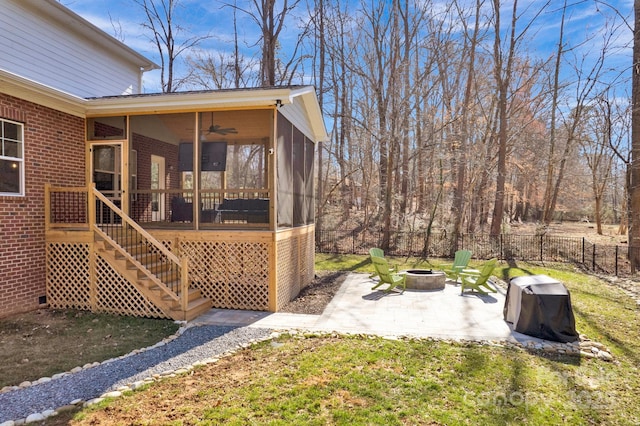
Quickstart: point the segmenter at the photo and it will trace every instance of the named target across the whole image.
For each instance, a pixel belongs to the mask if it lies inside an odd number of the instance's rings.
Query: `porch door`
[[[165,158],[160,156],[152,155],[151,158],[151,190],[165,190]],[[165,221],[165,203],[166,197],[163,191],[152,193],[152,201],[151,205],[152,211],[152,221]]]
[[[118,207],[122,207],[122,143],[95,143],[91,145],[91,167],[92,181],[95,185],[96,189],[101,192]],[[96,219],[98,223],[113,223],[115,219],[106,209],[96,211]]]

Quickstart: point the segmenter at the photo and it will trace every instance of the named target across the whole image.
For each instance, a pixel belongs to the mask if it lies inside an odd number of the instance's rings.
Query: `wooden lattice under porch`
[[[292,299],[312,281],[314,275],[315,227],[313,225],[279,231],[237,230],[222,231],[148,230],[151,234],[175,254],[188,259],[189,285],[200,290],[203,296],[211,300],[214,308],[269,311],[275,312]],[[164,317],[168,316],[104,259],[97,248],[93,232],[86,230],[67,230],[47,230],[46,241],[47,271],[47,301],[52,308],[64,309],[68,308],[146,317]]]

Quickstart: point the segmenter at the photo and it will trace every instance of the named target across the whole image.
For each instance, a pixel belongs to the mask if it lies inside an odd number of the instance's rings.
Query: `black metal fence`
[[[390,243],[386,253],[391,256],[434,258],[452,258],[456,249],[471,250],[475,259],[488,259],[494,257],[503,260],[511,260],[572,263],[595,272],[619,276],[631,275],[631,269],[628,257],[630,251],[640,249],[623,246],[596,245],[585,238],[542,235],[521,235],[501,234],[497,236],[491,236],[487,234],[460,234],[455,242],[445,233],[437,233],[394,231],[390,234]],[[358,254],[366,255],[371,247],[382,247],[384,232],[367,230],[323,230],[316,232],[316,251],[320,253]]]

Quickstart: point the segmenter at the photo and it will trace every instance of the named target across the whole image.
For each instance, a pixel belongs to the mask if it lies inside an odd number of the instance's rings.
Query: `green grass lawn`
[[[552,268],[538,265],[501,263],[495,274],[505,280],[524,274],[545,274],[564,282],[570,290],[578,331],[606,345],[614,355],[614,362],[573,356],[533,352],[509,347],[425,340],[390,340],[369,337],[311,336],[284,336],[273,342],[263,342],[184,376],[165,380],[76,414],[72,424],[278,424],[324,424],[530,425],[573,424],[640,425],[640,414],[637,409],[640,384],[639,310],[635,302],[618,289],[598,279],[578,272],[568,265],[556,265]],[[372,272],[370,265],[364,256],[341,256],[317,255],[317,269]],[[413,260],[391,259],[402,267],[439,267],[438,262],[417,264]],[[50,422],[64,422],[69,418],[59,417]]]

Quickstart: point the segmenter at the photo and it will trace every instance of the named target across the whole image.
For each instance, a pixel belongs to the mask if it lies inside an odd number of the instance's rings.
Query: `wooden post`
[[[181,260],[181,305],[183,313],[186,315],[188,304],[188,299],[189,297],[188,292],[189,288],[188,271],[188,259],[184,256]]]
[[[89,244],[89,256],[88,260],[89,264],[89,286],[90,304],[92,312],[95,312],[97,308],[97,275],[96,271],[97,267],[97,258],[98,256],[96,250],[95,238],[94,236]],[[95,188],[95,183],[93,183],[87,187],[87,224],[88,222],[90,232],[95,233],[96,215],[96,199],[93,192]]]
[[[278,276],[278,265],[280,261],[278,257],[278,234],[275,232],[271,232],[271,240],[268,248],[269,270],[267,279],[268,281],[268,308],[270,312],[277,312],[278,308],[278,285],[277,287],[278,279],[284,278]]]
[[[278,113],[277,108],[274,107],[272,117],[272,131],[266,146],[267,181],[268,197],[270,199],[269,208],[269,230],[273,232],[277,231],[277,214],[278,210],[277,183],[277,151],[278,147],[277,118]]]

